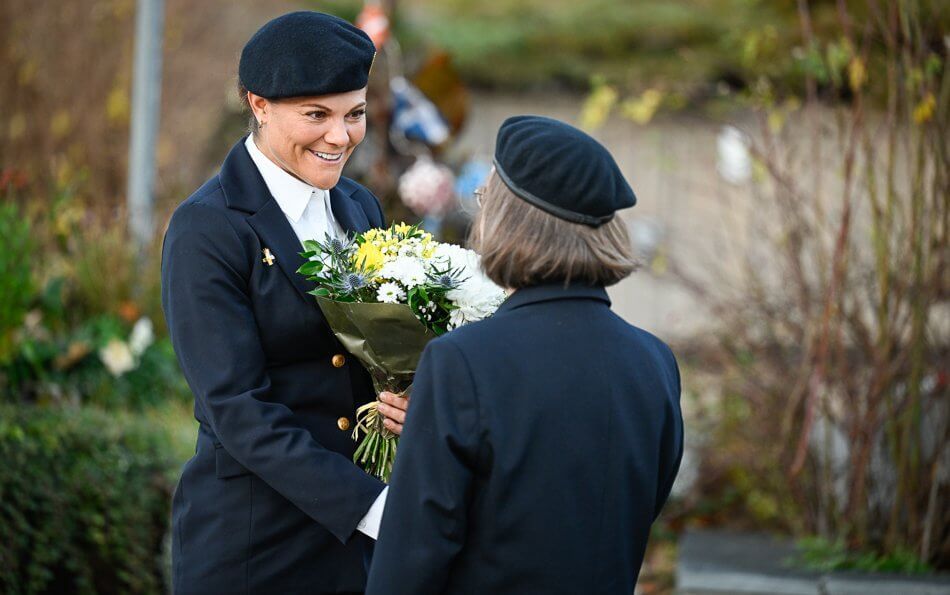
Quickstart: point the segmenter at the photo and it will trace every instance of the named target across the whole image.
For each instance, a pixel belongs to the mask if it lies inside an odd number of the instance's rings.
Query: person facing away
[[[239,75],[242,99],[251,112],[253,133],[236,143],[217,174],[176,209],[164,237],[162,269],[162,301],[171,337],[180,365],[195,397],[195,416],[199,423],[195,455],[185,465],[173,499],[172,569],[175,594],[278,593],[362,593],[375,532],[372,521],[385,486],[352,463],[355,446],[349,431],[358,407],[375,397],[366,371],[351,359],[329,329],[304,278],[295,272],[302,263],[302,242],[385,226],[379,202],[367,189],[340,175],[344,164],[365,135],[366,84],[376,49],[367,35],[342,19],[315,12],[294,12],[270,21],[251,38],[240,56]]]
[[[619,281],[634,269],[627,232],[614,212],[637,201],[610,154],[589,135],[556,120],[534,116],[508,118],[499,130],[493,170],[484,190],[472,240],[489,278],[514,291],[492,318],[459,328],[431,342],[420,359],[366,590],[371,595],[479,594],[631,594],[634,590],[651,526],[668,497],[681,460],[683,445],[679,370],[671,350],[659,339],[614,315],[604,287]]]

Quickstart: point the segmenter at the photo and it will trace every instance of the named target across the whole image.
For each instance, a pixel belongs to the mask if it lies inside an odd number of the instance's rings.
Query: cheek
[[[350,138],[351,146],[351,150],[363,140],[366,134],[366,123],[365,118],[359,123],[348,126],[348,134]]]

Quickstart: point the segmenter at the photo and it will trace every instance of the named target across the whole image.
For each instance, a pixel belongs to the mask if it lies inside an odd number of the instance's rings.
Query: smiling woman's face
[[[248,99],[257,121],[264,124],[258,130],[255,140],[261,151],[288,173],[317,188],[330,189],[339,181],[343,167],[353,150],[365,138],[366,128],[365,108],[366,104],[366,88],[332,95],[269,100],[248,92]]]

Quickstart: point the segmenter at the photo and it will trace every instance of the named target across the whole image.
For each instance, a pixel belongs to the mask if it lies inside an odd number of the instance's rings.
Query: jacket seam
[[[472,428],[474,436],[478,436],[477,432],[481,426],[481,421],[482,417],[480,405],[480,400],[478,397],[478,386],[472,373],[470,364],[461,348],[452,341],[446,340],[445,343],[453,348],[457,353],[465,368],[472,390],[472,397],[475,414],[475,421]],[[479,439],[475,460],[476,465],[480,460],[484,441]]]

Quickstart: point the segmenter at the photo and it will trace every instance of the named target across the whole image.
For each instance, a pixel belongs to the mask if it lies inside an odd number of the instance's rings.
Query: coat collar
[[[310,202],[316,196],[320,204],[325,200],[324,196],[325,190],[316,188],[302,181],[285,171],[263,154],[250,135],[245,140],[244,145],[273,197],[287,216],[295,223],[299,221]]]
[[[516,291],[499,307],[498,312],[512,310],[526,305],[555,300],[578,299],[590,299],[605,302],[609,307],[611,303],[604,286],[593,286],[577,284],[570,284],[566,286],[562,283],[553,283],[523,288]]]
[[[313,288],[312,284],[295,271],[306,261],[301,255],[302,247],[291,225],[283,211],[268,189],[260,172],[251,158],[245,145],[246,136],[232,148],[222,166],[219,178],[227,206],[250,214],[247,219],[248,223],[260,237],[262,247],[269,249],[277,263],[305,299],[317,308],[316,300],[307,293]],[[358,234],[369,229],[370,225],[367,217],[361,206],[351,196],[360,186],[342,177],[339,184],[329,191],[331,207],[335,218],[345,233]]]

